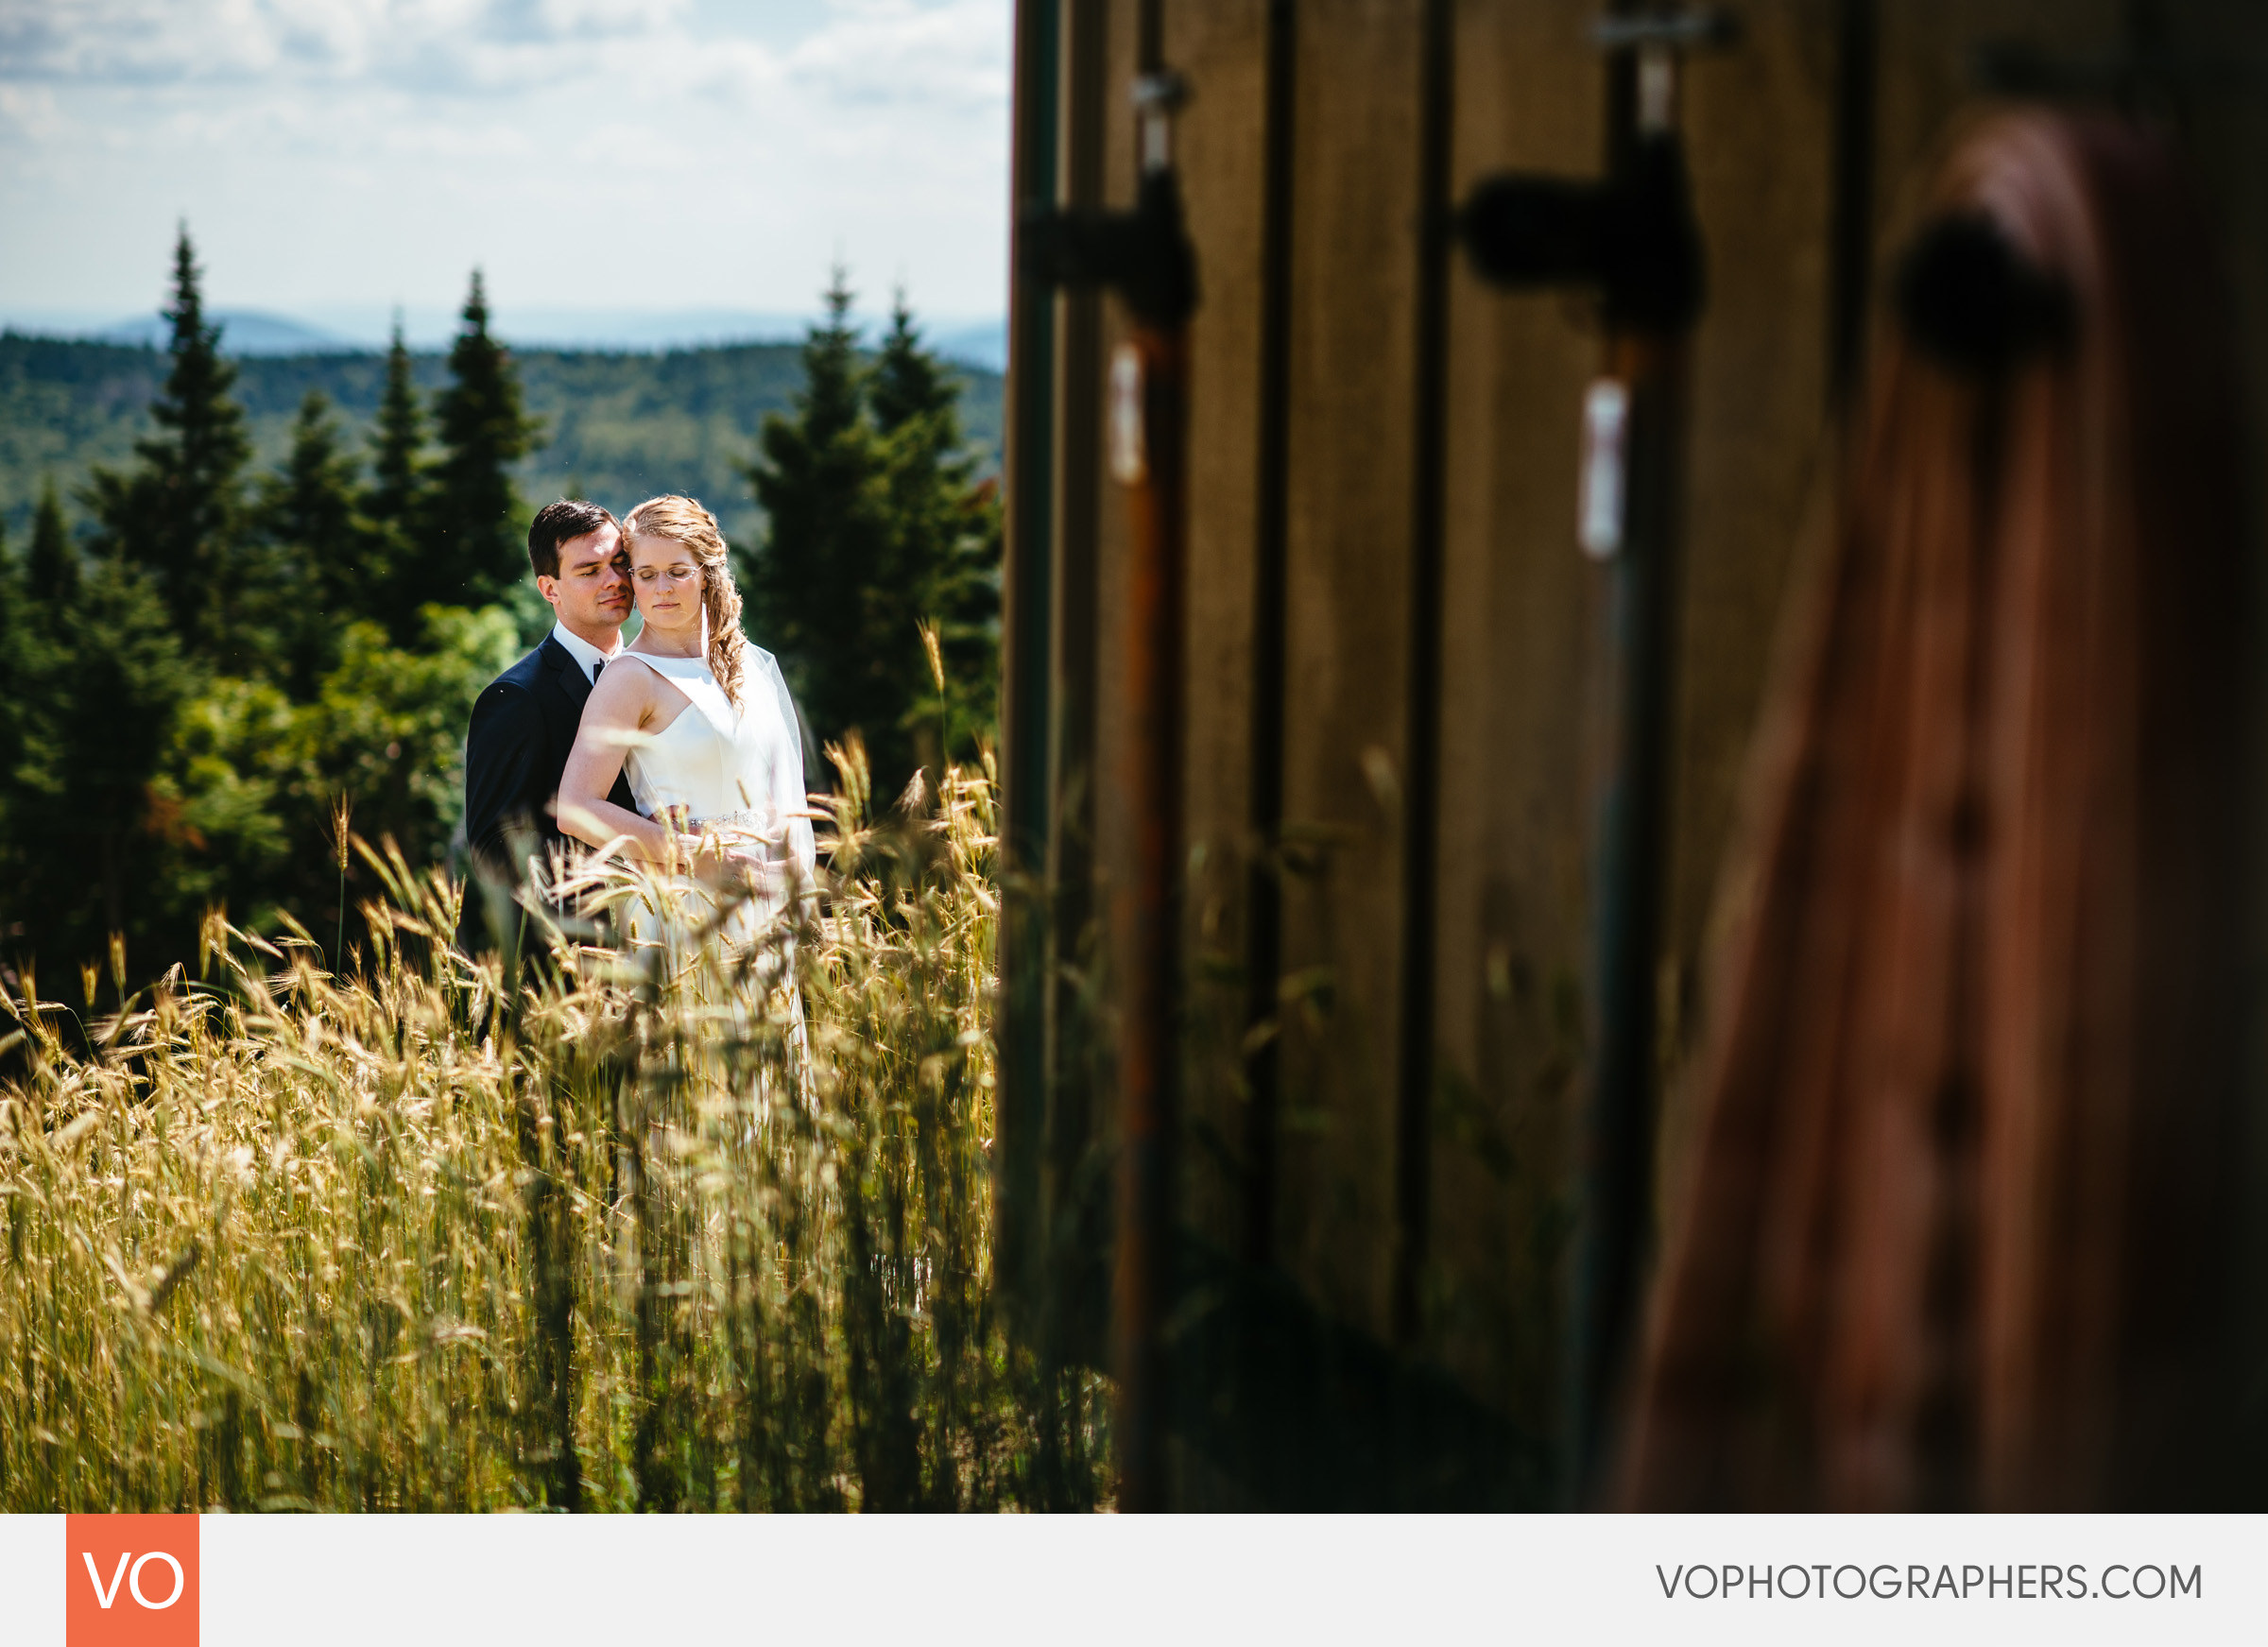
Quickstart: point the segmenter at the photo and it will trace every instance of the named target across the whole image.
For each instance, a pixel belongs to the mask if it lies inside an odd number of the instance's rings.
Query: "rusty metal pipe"
[[[1146,1511],[1165,1508],[1164,1426],[1166,1374],[1162,1327],[1171,1283],[1171,1171],[1177,1106],[1185,571],[1184,442],[1188,338],[1183,325],[1141,323],[1119,352],[1112,369],[1113,470],[1127,488],[1130,537],[1123,677],[1129,712],[1120,790],[1134,820],[1131,871],[1116,899],[1125,966],[1119,1055],[1119,1222],[1114,1297],[1117,1355],[1121,1510]]]
[[[1128,729],[1117,772],[1119,803],[1133,819],[1133,861],[1112,898],[1112,926],[1121,975],[1117,1098],[1120,1147],[1112,1309],[1118,1378],[1119,1507],[1132,1511],[1164,1507],[1165,1354],[1162,1330],[1171,1285],[1171,1173],[1177,1117],[1184,599],[1184,453],[1188,320],[1196,300],[1194,254],[1186,235],[1172,153],[1172,117],[1185,94],[1177,76],[1149,71],[1135,86],[1141,173],[1133,210],[1056,209],[1027,213],[1020,228],[1019,265],[1030,278],[1071,288],[1108,287],[1122,299],[1132,325],[1111,366],[1107,440],[1113,475],[1126,489],[1130,515],[1129,588],[1120,645]]]

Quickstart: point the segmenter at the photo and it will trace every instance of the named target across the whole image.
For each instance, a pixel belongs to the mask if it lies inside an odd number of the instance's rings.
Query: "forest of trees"
[[[320,388],[302,397],[279,463],[258,470],[232,362],[204,316],[198,265],[184,229],[173,268],[168,369],[128,462],[96,467],[70,498],[47,476],[27,534],[0,541],[0,678],[12,708],[0,729],[0,955],[52,998],[94,991],[114,966],[145,978],[179,960],[194,967],[198,924],[210,907],[271,932],[289,918],[327,938],[340,891],[331,835],[341,805],[365,838],[393,837],[413,863],[450,861],[459,808],[464,720],[475,693],[548,626],[549,610],[531,601],[523,540],[530,508],[513,475],[545,430],[527,411],[517,362],[490,333],[486,295],[475,272],[443,383],[428,394],[397,336],[368,429],[351,430]],[[959,420],[960,375],[927,352],[902,299],[879,350],[860,350],[839,274],[789,408],[747,432],[743,499],[762,506],[756,540],[738,543],[750,637],[778,653],[817,737],[864,736],[885,794],[945,749],[965,756],[990,728],[996,673],[1000,511]],[[938,637],[947,684],[937,689],[922,626]],[[619,512],[638,498],[600,496]]]
[[[523,496],[536,501],[564,495],[637,500],[667,488],[708,501],[733,543],[761,541],[764,519],[745,477],[753,435],[772,412],[789,413],[804,377],[801,340],[700,345],[652,352],[511,346],[525,409],[543,422],[543,440],[509,469]],[[149,431],[147,409],[169,373],[170,355],[161,348],[0,332],[0,520],[20,543],[26,539],[45,480],[55,478],[67,504],[92,466],[131,463],[135,440]],[[232,395],[245,413],[258,471],[280,467],[288,455],[297,411],[309,388],[321,388],[345,424],[360,430],[375,421],[389,361],[385,350],[283,355],[236,353],[233,334],[224,328],[221,343],[238,372]],[[1000,465],[1003,379],[997,372],[955,361],[964,430],[990,472]],[[412,386],[429,402],[450,383],[446,350],[411,352]]]
[[[883,795],[940,758],[965,757],[989,730],[996,712],[1001,516],[995,484],[980,480],[958,420],[958,379],[925,350],[902,299],[876,358],[863,363],[849,318],[851,298],[839,270],[828,295],[829,320],[813,330],[803,349],[804,381],[792,417],[767,417],[749,478],[768,526],[745,582],[762,643],[778,654],[794,694],[823,738],[859,728]],[[926,625],[937,639],[939,657],[905,641]]]

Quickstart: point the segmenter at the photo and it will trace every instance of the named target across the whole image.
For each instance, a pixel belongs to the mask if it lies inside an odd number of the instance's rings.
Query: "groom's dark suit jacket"
[[[549,634],[539,645],[483,690],[472,710],[467,742],[464,825],[474,876],[516,885],[523,872],[512,852],[507,832],[529,831],[540,852],[564,841],[556,817],[557,792],[593,683],[570,652]],[[468,884],[456,946],[469,954],[494,947],[484,897],[477,884]],[[626,776],[619,776],[608,798],[617,805],[636,810]]]

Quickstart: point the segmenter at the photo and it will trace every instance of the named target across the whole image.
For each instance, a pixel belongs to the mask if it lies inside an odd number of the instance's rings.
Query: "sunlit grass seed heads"
[[[866,817],[864,756],[833,750],[844,779],[821,888],[760,954],[710,942],[610,950],[581,918],[634,896],[665,902],[675,890],[618,869],[589,876],[578,918],[536,923],[523,988],[452,954],[455,885],[356,840],[387,893],[361,909],[367,940],[342,968],[296,927],[274,943],[209,918],[201,967],[98,1011],[43,1004],[28,975],[0,1019],[9,1075],[0,1085],[0,1507],[9,1510],[1091,1508],[1101,1492],[1104,1391],[1091,1372],[1043,1364],[1006,1338],[991,1289],[989,1170],[995,1058],[988,1022],[998,915],[991,772],[956,769],[885,820]]]

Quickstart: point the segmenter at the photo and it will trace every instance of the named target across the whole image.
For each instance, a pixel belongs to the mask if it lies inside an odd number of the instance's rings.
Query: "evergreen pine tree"
[[[892,323],[873,366],[868,400],[877,427],[887,436],[922,418],[954,420],[940,426],[957,439],[958,385],[940,361],[925,349],[902,287],[894,294]]]
[[[399,316],[392,326],[384,389],[375,417],[372,437],[371,483],[365,495],[364,509],[372,521],[407,529],[417,513],[424,479],[426,426]]]
[[[892,326],[871,369],[859,361],[845,278],[839,269],[828,296],[829,318],[807,336],[803,353],[806,381],[792,416],[767,418],[750,476],[768,528],[750,580],[762,640],[776,650],[816,731],[828,740],[857,729],[868,748],[877,793],[889,795],[917,770],[969,750],[991,725],[997,662],[999,514],[992,489],[977,486],[958,421],[959,380],[923,344],[902,293],[894,302]],[[947,680],[939,693],[919,631],[924,623],[937,626]]]
[[[839,267],[827,293],[828,318],[809,331],[801,352],[805,382],[794,400],[794,416],[768,415],[760,434],[759,456],[747,472],[766,520],[766,534],[751,566],[750,593],[760,641],[776,653],[815,732],[823,741],[839,740],[855,729],[868,742],[878,790],[886,793],[911,774],[896,732],[901,711],[886,661],[893,646],[918,643],[909,619],[902,639],[893,632],[899,594],[888,562],[891,540],[882,482],[884,455],[865,407],[866,373],[849,317],[853,297]]]
[[[420,600],[460,606],[483,606],[503,596],[524,574],[524,510],[508,468],[535,447],[541,425],[524,415],[519,377],[507,351],[490,335],[483,276],[475,269],[449,364],[454,382],[439,397],[437,412],[442,456],[433,472],[429,520],[409,560]]]
[[[309,545],[343,545],[355,525],[355,462],[340,448],[338,428],[328,398],[320,388],[310,388],[303,397],[293,426],[292,446],[284,468],[270,479],[263,499],[263,524],[282,540]]]
[[[239,552],[242,474],[252,450],[244,414],[231,394],[237,373],[219,352],[220,329],[204,321],[198,264],[184,223],[176,244],[173,301],[165,314],[172,326],[170,373],[149,412],[159,433],[136,442],[137,468],[124,475],[97,468],[88,494],[97,517],[99,548],[148,572],[181,639],[232,672],[247,672],[262,652],[261,637],[247,633],[242,622],[254,569]]]
[[[70,963],[102,954],[110,932],[146,937],[159,912],[155,899],[137,895],[139,870],[164,821],[152,815],[150,791],[180,709],[198,685],[156,579],[114,552],[83,568],[51,488],[40,508],[27,579],[26,616],[10,636],[17,722],[8,780],[8,856],[16,874],[0,923],[20,931],[23,950]]]
[[[51,696],[61,685],[53,662],[59,618],[67,623],[77,611],[81,569],[51,475],[44,482],[35,515],[28,559],[20,566],[10,554],[4,567],[6,589],[0,589],[0,686],[12,712],[0,718],[0,884],[19,887],[17,894],[0,899],[0,923],[20,938],[28,935],[22,888],[50,866],[37,856],[39,798],[25,788],[26,758],[35,746],[35,729],[51,712]]]
[[[283,568],[276,586],[288,607],[275,615],[284,637],[295,695],[309,696],[317,678],[336,661],[340,636],[347,624],[383,605],[387,573],[385,538],[357,509],[355,462],[343,449],[329,400],[319,389],[309,389],[300,407],[285,465],[265,482],[259,510],[260,529]]]
[[[81,578],[80,554],[72,540],[52,477],[46,479],[36,512],[24,589],[32,610],[26,615],[35,620],[43,612],[50,624],[77,594]]]
[[[945,761],[972,754],[977,742],[988,737],[997,718],[998,623],[1002,525],[996,486],[976,483],[977,458],[967,445],[959,421],[960,379],[923,345],[902,289],[895,297],[891,325],[869,379],[869,404],[884,439],[885,483],[896,541],[892,557],[917,616],[934,626],[940,645],[943,684],[932,678],[925,655],[902,652],[905,698],[900,719],[924,766],[938,770]]]
[[[29,619],[26,602],[25,566],[9,543],[5,518],[0,516],[0,700],[16,707],[17,712],[0,715],[0,885],[21,877],[12,850],[11,779],[20,762],[22,675],[18,640]],[[0,918],[4,918],[6,901],[0,898]]]
[[[414,381],[411,357],[397,316],[387,356],[385,384],[371,436],[371,476],[361,501],[361,509],[380,539],[376,551],[383,562],[364,594],[363,611],[385,622],[398,643],[405,643],[414,635],[421,595],[407,574],[416,554],[417,539],[428,514],[427,421]]]

